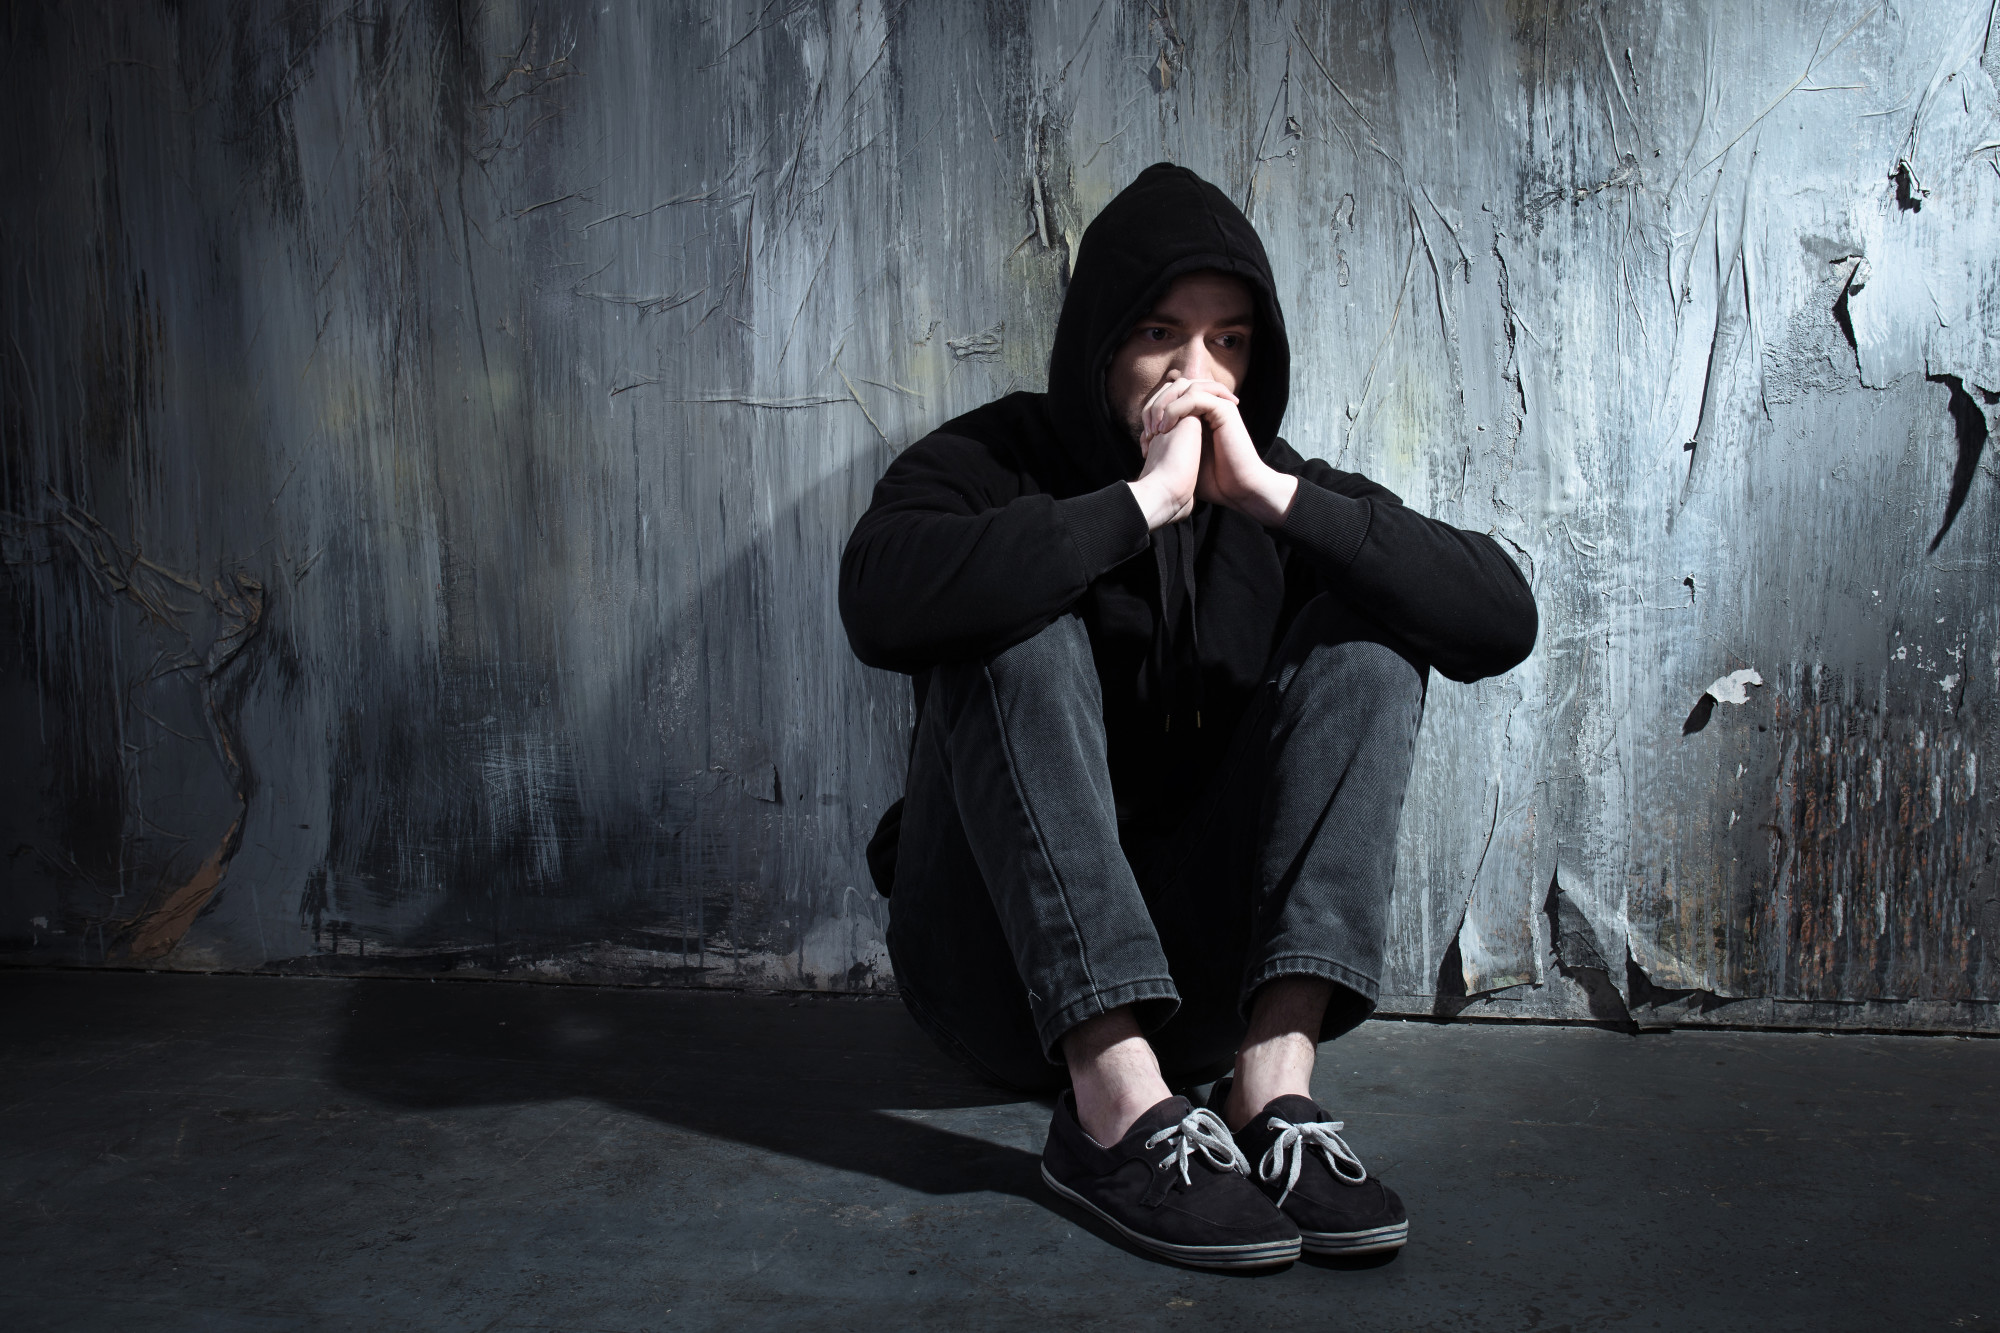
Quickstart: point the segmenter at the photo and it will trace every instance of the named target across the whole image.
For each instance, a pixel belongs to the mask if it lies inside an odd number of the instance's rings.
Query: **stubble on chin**
[[[1119,422],[1127,438],[1134,446],[1143,448],[1142,443],[1144,432],[1144,413],[1145,403],[1143,399],[1138,402],[1127,406],[1119,415]]]

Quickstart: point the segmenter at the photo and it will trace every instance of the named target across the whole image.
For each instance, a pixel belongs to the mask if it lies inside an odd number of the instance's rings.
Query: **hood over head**
[[[1276,438],[1289,397],[1289,346],[1266,252],[1250,221],[1220,190],[1187,168],[1160,162],[1147,168],[1095,217],[1081,239],[1051,352],[1047,397],[1049,413],[1075,463],[1094,487],[1135,476],[1143,460],[1107,400],[1106,385],[1109,363],[1134,324],[1144,317],[1177,277],[1200,270],[1215,270],[1241,278],[1252,291],[1256,314],[1248,377],[1238,392],[1244,422],[1260,452]]]

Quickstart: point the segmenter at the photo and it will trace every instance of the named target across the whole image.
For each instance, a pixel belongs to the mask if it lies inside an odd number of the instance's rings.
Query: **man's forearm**
[[[1236,494],[1223,497],[1223,503],[1269,528],[1278,528],[1284,523],[1296,496],[1299,484],[1298,478],[1265,466],[1257,475],[1245,479]]]
[[[1354,609],[1392,632],[1445,676],[1462,682],[1510,670],[1531,651],[1538,627],[1533,595],[1517,567],[1492,538],[1419,515],[1388,499],[1363,500],[1316,487],[1311,504],[1297,499],[1284,533],[1320,570],[1322,578]]]
[[[1099,575],[1144,548],[1145,532],[1138,509],[1114,485],[1061,501],[1045,495],[1026,496],[974,515],[874,508],[859,522],[842,557],[839,587],[840,610],[853,650],[865,664],[908,673],[945,661],[977,656],[1013,641],[1067,609]]]

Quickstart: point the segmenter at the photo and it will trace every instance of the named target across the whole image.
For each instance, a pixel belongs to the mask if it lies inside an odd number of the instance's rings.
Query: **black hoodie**
[[[1512,668],[1532,649],[1538,625],[1532,595],[1519,572],[1493,539],[1414,514],[1383,486],[1301,456],[1276,435],[1289,398],[1289,346],[1267,258],[1251,223],[1220,191],[1187,169],[1161,163],[1144,170],[1086,229],[1058,323],[1045,394],[1015,393],[948,422],[894,460],[850,538],[840,567],[840,609],[854,652],[866,664],[913,675],[920,709],[929,667],[985,656],[1022,641],[1071,610],[1083,616],[1096,656],[1120,817],[1138,827],[1172,820],[1200,774],[1216,761],[1277,643],[1304,601],[1328,591],[1448,678],[1468,682]],[[1202,502],[1189,519],[1150,532],[1126,481],[1137,477],[1143,458],[1105,396],[1113,353],[1179,275],[1213,269],[1242,278],[1256,298],[1250,372],[1238,392],[1242,419],[1265,462],[1301,481],[1283,526],[1272,530],[1237,512]]]

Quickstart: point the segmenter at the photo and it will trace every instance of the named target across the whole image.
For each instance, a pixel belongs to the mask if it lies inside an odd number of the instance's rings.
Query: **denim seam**
[[[1353,756],[1350,752],[1328,795],[1291,860],[1277,876],[1276,883],[1285,885],[1285,902],[1296,890],[1306,862],[1321,836],[1327,818],[1346,786],[1353,766]],[[1279,924],[1269,916],[1274,886],[1263,875],[1262,855],[1263,847],[1260,839],[1251,900],[1252,936],[1267,945]],[[1280,686],[1280,698],[1272,723],[1272,741],[1288,726],[1283,703],[1289,686]],[[1256,827],[1261,833],[1267,826],[1268,804],[1274,794],[1267,785],[1257,801]],[[1264,980],[1274,960],[1267,959],[1259,968],[1258,976]],[[1251,989],[1261,981],[1247,985],[1244,995],[1246,1003]]]
[[[1246,979],[1238,1007],[1247,1015],[1249,1004],[1257,989],[1267,982],[1283,976],[1296,975],[1312,976],[1336,982],[1353,990],[1372,1002],[1379,1000],[1380,984],[1378,980],[1332,959],[1311,955],[1292,954],[1266,960]]]
[[[1117,1008],[1145,1000],[1162,999],[1175,1001],[1177,1009],[1180,995],[1171,977],[1138,978],[1107,989],[1093,989],[1091,993],[1072,1002],[1038,1026],[1038,1034],[1052,1061],[1059,1063],[1054,1054],[1063,1035],[1083,1022]]]
[[[990,666],[982,664],[981,671],[987,686],[1002,751],[1006,761],[1010,783],[1038,850],[1048,870],[1074,941],[1085,984],[1095,992],[1096,985],[1085,942],[1071,905],[1069,893],[1040,828],[1038,819],[1022,788],[1012,739],[1008,731]]]

